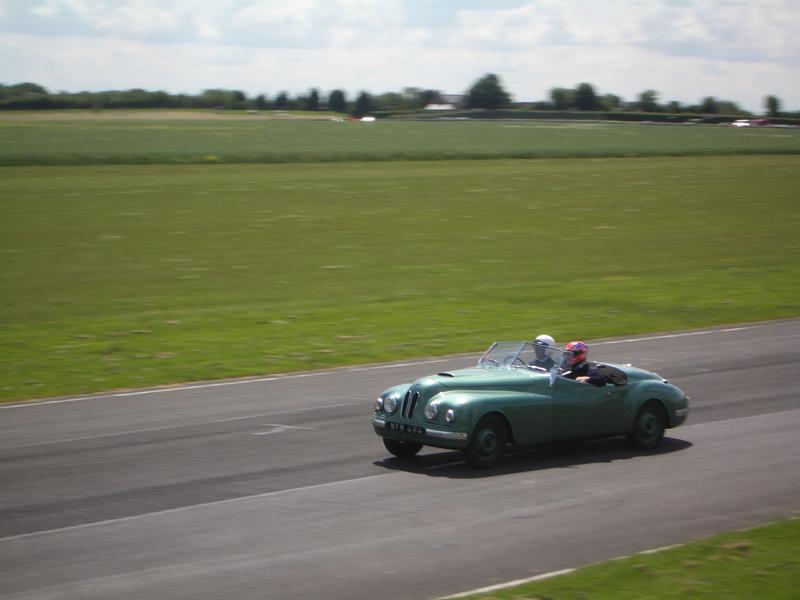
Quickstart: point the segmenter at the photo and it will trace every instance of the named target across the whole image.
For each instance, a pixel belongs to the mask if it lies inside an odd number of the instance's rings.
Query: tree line
[[[628,101],[613,93],[599,94],[591,83],[581,83],[574,88],[552,87],[546,100],[524,103],[514,102],[497,75],[489,73],[475,81],[465,93],[454,98],[437,90],[408,87],[401,91],[373,95],[363,91],[351,100],[342,89],[332,90],[325,95],[315,88],[293,97],[286,92],[280,92],[271,98],[264,94],[249,96],[240,90],[208,89],[196,95],[137,89],[94,92],[50,92],[41,85],[27,82],[10,85],[0,84],[0,110],[45,109],[182,108],[257,110],[327,111],[358,116],[378,112],[391,113],[419,111],[432,104],[451,105],[456,109],[558,111],[601,111],[609,113],[651,113],[753,116],[734,102],[709,96],[694,104],[685,104],[675,101],[662,102],[657,91],[650,89],[642,91],[635,99]],[[800,112],[782,113],[781,100],[772,94],[764,98],[764,114],[773,117],[800,117]]]
[[[327,111],[345,114],[364,115],[377,110],[408,111],[422,109],[438,96],[437,91],[406,88],[401,93],[387,93],[375,96],[363,91],[352,100],[348,98],[345,91],[338,89],[330,91],[324,98],[318,89],[312,89],[307,93],[292,97],[286,92],[280,92],[271,99],[263,94],[248,97],[242,90],[207,89],[196,95],[184,94],[170,94],[166,92],[137,89],[94,92],[62,92],[52,93],[42,86],[34,83],[26,82],[12,85],[0,85],[0,109],[12,110],[59,109],[173,108]]]
[[[612,93],[599,94],[591,83],[582,83],[573,88],[558,87],[550,89],[548,100],[526,103],[524,108],[539,111],[553,110],[560,111],[580,111],[631,112],[649,113],[730,115],[752,116],[749,112],[741,108],[734,102],[709,96],[694,104],[683,104],[677,101],[660,102],[658,92],[651,89],[644,90],[633,101],[626,101],[621,97]],[[487,74],[473,84],[466,95],[464,107],[474,109],[503,109],[512,107],[511,97],[503,88],[498,77],[494,74]],[[788,116],[800,116],[800,112],[791,115],[781,112],[781,102],[775,95],[767,95],[764,100],[764,113],[771,117]]]

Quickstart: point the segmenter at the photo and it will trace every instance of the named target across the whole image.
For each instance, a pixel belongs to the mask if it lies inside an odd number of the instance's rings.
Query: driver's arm
[[[590,370],[588,376],[579,376],[574,379],[580,383],[594,385],[600,387],[605,386],[605,381],[603,377],[595,370]]]

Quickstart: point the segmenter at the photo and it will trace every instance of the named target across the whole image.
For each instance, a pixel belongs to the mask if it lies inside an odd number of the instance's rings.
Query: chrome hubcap
[[[652,413],[649,412],[644,414],[640,420],[640,430],[643,437],[648,439],[653,437],[657,434],[658,426],[658,418]]]
[[[479,439],[479,445],[481,449],[485,454],[489,454],[495,451],[498,441],[496,433],[492,430],[484,430],[480,432]]]

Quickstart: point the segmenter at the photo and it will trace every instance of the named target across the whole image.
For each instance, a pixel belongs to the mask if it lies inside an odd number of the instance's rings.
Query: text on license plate
[[[420,426],[398,423],[391,422],[387,422],[387,428],[391,431],[395,431],[399,432],[410,433],[418,435],[425,435],[425,428]]]

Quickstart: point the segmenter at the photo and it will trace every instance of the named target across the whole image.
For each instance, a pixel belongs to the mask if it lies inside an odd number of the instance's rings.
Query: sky
[[[272,98],[282,90],[295,97],[316,87],[324,97],[331,89],[344,89],[351,99],[362,90],[370,93],[399,92],[408,86],[461,94],[485,73],[495,73],[515,101],[546,100],[552,87],[573,88],[584,82],[591,83],[598,94],[612,93],[632,102],[645,90],[656,90],[660,102],[698,103],[707,96],[733,101],[751,112],[762,113],[766,95],[778,96],[783,110],[800,111],[800,0],[182,0],[0,0],[0,83],[35,82],[52,91],[93,91],[136,88],[195,94],[210,88],[240,89],[250,96],[263,93]]]

